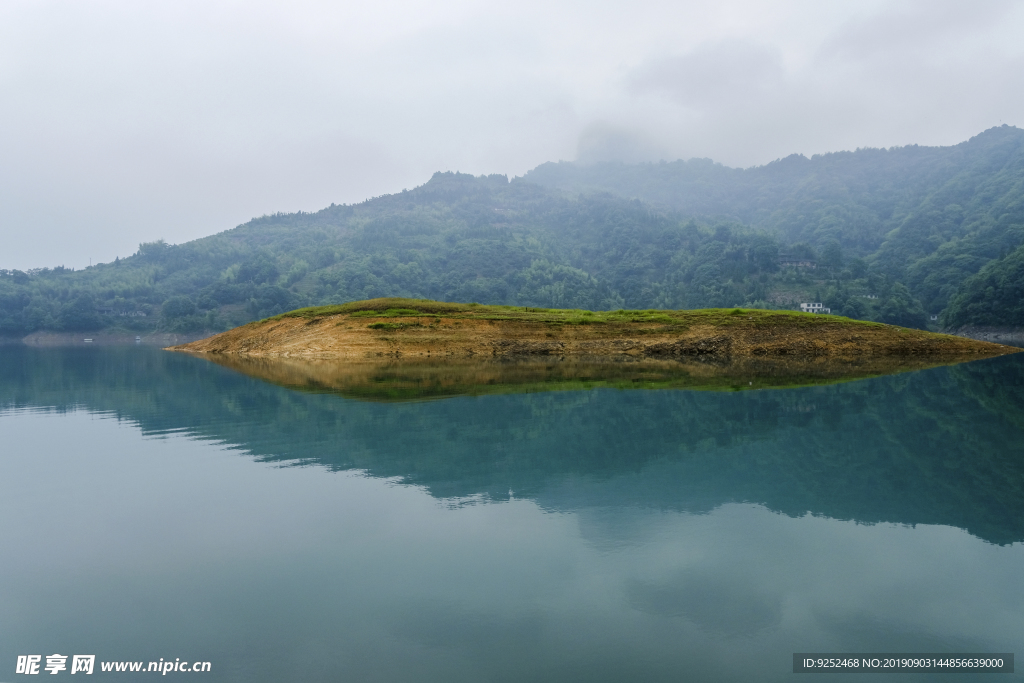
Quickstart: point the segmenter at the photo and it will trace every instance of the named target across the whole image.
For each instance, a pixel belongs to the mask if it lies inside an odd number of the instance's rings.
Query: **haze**
[[[134,253],[139,242],[162,238],[176,243],[218,232],[265,213],[315,210],[332,203],[349,203],[421,184],[436,170],[519,175],[547,160],[648,160],[707,157],[731,166],[759,165],[792,153],[812,154],[861,147],[956,144],[996,124],[1024,125],[1024,4],[1009,2],[628,2],[545,2],[489,3],[467,0],[370,3],[181,1],[148,3],[7,1],[0,5],[0,268],[80,267]]]

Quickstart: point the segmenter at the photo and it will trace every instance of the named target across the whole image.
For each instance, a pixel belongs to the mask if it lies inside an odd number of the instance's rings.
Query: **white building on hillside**
[[[815,313],[822,313],[827,314],[831,313],[831,309],[824,307],[822,303],[800,303],[800,309],[802,312]]]

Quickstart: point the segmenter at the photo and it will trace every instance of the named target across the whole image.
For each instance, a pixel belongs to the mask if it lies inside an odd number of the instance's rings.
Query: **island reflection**
[[[811,514],[865,523],[934,524],[955,526],[997,545],[1024,541],[1024,361],[1017,355],[849,382],[819,376],[820,385],[765,391],[655,391],[606,389],[601,386],[635,386],[620,378],[589,391],[534,391],[428,401],[351,400],[335,393],[327,373],[319,373],[321,389],[313,387],[307,364],[259,362],[250,367],[277,368],[267,379],[311,390],[296,391],[186,355],[132,348],[40,350],[13,347],[0,356],[0,409],[90,410],[133,422],[147,435],[181,434],[222,443],[262,462],[286,466],[317,466],[333,471],[356,471],[420,487],[439,500],[487,502],[527,497],[548,510],[636,507],[702,513],[732,502],[756,503],[788,516]],[[719,387],[744,387],[738,376]],[[393,395],[370,391],[375,400]]]
[[[375,401],[409,401],[494,394],[564,391],[599,388],[734,391],[826,385],[959,363],[951,358],[879,356],[838,360],[826,357],[798,359],[772,358],[691,358],[667,360],[644,358],[624,358],[619,360],[563,358],[482,360],[434,360],[396,359],[354,362],[349,361],[254,357],[236,354],[203,354],[198,357],[264,381],[297,390],[338,394],[347,398]]]

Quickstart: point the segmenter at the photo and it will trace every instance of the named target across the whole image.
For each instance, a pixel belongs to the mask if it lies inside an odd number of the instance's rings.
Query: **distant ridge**
[[[333,205],[319,211],[262,216],[234,229],[184,244],[146,243],[132,257],[79,270],[0,271],[0,335],[17,338],[39,331],[98,331],[187,333],[214,332],[296,308],[386,296],[470,301],[521,306],[609,309],[733,307],[794,309],[803,302],[818,302],[847,317],[932,329],[975,325],[1024,327],[1024,313],[1004,302],[1020,301],[1021,269],[981,270],[1003,259],[1016,264],[1024,238],[1024,131],[1004,125],[950,147],[905,147],[786,158],[752,169],[730,169],[706,160],[652,164],[543,164],[522,178],[438,173],[419,188],[350,205]]]

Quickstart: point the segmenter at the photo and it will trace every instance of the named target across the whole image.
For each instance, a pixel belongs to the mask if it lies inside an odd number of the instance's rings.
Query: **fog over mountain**
[[[419,185],[435,171],[518,176],[548,161],[625,162],[710,158],[729,167],[756,167],[793,153],[813,154],[868,147],[956,144],[994,126],[1024,124],[1024,6],[1010,2],[871,2],[827,4],[806,1],[701,3],[654,0],[626,3],[445,1],[401,0],[386,3],[268,2],[22,2],[0,4],[0,236],[0,268],[79,267],[133,254],[141,241],[179,243],[215,233],[255,216],[349,203]]]
[[[599,310],[740,307],[796,310],[805,302],[821,302],[834,314],[918,328],[1024,327],[1024,130],[1003,124],[954,146],[869,149],[808,157],[793,155],[755,169],[733,169],[706,160],[629,164],[619,162],[543,164],[519,178],[438,172],[419,187],[353,204],[328,206],[316,212],[274,213],[200,239],[172,246],[163,240],[141,243],[133,256],[81,269],[0,270],[0,336],[105,331],[123,336],[155,332],[210,333],[300,307],[390,296],[521,306]]]

